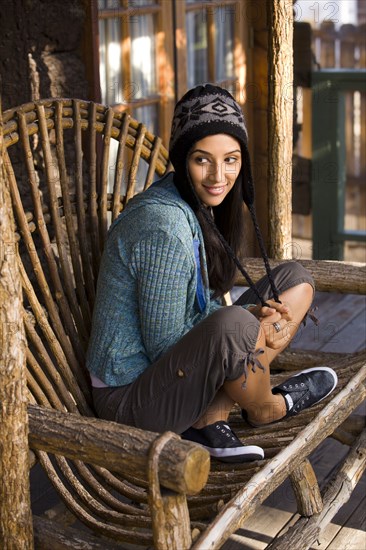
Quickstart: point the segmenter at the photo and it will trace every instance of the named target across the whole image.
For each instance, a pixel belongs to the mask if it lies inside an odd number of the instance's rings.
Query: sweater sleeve
[[[131,267],[136,280],[142,339],[148,356],[151,361],[155,360],[192,328],[192,320],[186,319],[187,301],[189,285],[195,284],[195,270],[193,257],[180,240],[175,235],[170,235],[163,231],[154,231],[147,237],[135,244],[132,256]]]

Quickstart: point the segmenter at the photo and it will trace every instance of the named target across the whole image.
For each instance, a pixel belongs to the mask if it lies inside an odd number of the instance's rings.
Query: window
[[[224,2],[207,4],[188,0],[186,6],[187,61],[187,72],[188,88],[207,81],[218,82],[235,79],[234,56],[235,17],[240,18],[238,2]]]
[[[222,0],[218,3],[177,0],[98,0],[99,52],[101,101],[121,110],[126,110],[147,126],[149,130],[161,136],[165,144],[168,143],[171,118],[175,101],[188,89],[200,83],[213,82],[223,85],[236,95],[238,102],[242,100],[237,91],[243,89],[245,72],[244,19],[241,15],[241,3],[237,1]]]

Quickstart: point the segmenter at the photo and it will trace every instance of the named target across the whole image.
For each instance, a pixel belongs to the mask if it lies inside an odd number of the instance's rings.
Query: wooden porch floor
[[[349,353],[366,349],[366,296],[332,294],[317,292],[314,303],[319,309],[315,312],[320,322],[318,328],[310,321],[301,329],[290,347],[295,348],[330,352]],[[286,480],[263,504],[256,513],[245,522],[240,530],[236,533],[223,545],[222,550],[262,550],[277,536],[284,533],[299,517],[296,511],[296,501],[289,480]],[[311,550],[366,550],[366,471],[355,489],[350,499],[339,511],[314,545]],[[326,484],[348,451],[348,447],[330,438],[322,443],[309,458],[315,471],[321,487]],[[366,417],[366,402],[357,409],[357,414],[362,414]],[[282,550],[291,550],[289,547]]]
[[[309,320],[306,327],[301,329],[291,347],[296,348],[346,353],[359,351],[366,348],[366,296],[342,295],[323,293],[316,293],[314,304],[319,308],[316,314],[320,322],[318,328]],[[269,497],[259,509],[223,546],[222,550],[263,550],[278,535],[283,533],[297,518],[295,497],[288,479]],[[350,499],[341,509],[324,531],[312,550],[366,550],[366,472],[359,482]],[[72,523],[71,514],[66,511],[38,465],[31,472],[32,498],[33,513],[41,515],[50,507],[57,505],[55,511],[64,525]],[[332,439],[326,439],[313,453],[310,458],[321,487],[327,482],[349,448]],[[366,403],[358,408],[356,413],[366,415]],[[139,548],[127,544],[125,548]],[[76,524],[79,528],[84,529],[80,524]],[[282,550],[291,550],[289,547]]]

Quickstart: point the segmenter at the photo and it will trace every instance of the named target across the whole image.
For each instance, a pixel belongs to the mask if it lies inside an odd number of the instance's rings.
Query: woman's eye
[[[225,163],[228,164],[233,164],[239,162],[239,160],[235,157],[228,157],[225,159]]]
[[[207,158],[203,157],[196,157],[195,160],[198,164],[204,164],[208,162]]]

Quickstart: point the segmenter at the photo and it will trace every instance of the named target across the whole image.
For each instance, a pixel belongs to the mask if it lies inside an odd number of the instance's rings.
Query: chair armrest
[[[147,431],[117,423],[60,411],[35,405],[28,405],[29,425],[29,444],[31,448],[44,451],[104,467],[116,473],[127,474],[147,479],[147,473],[150,447],[161,434]],[[174,437],[165,444],[159,456],[159,481],[161,485],[176,492],[190,495],[198,493],[206,484],[210,467],[210,457],[208,451],[194,443]]]
[[[298,262],[310,272],[314,279],[316,288],[319,291],[349,293],[362,294],[366,294],[365,263],[357,262],[334,261],[328,260],[305,260],[298,260]],[[255,283],[266,274],[262,258],[245,258],[245,266]],[[234,283],[239,286],[247,286],[247,282],[241,274]],[[270,259],[270,265],[273,268],[290,260],[274,260]]]

